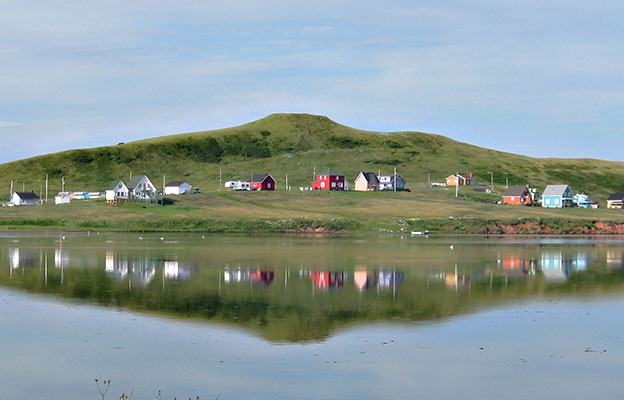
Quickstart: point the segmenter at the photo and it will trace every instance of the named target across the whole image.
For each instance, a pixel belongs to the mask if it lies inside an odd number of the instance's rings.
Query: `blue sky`
[[[506,151],[541,157],[584,157],[624,160],[624,75],[624,3],[616,1],[384,1],[237,1],[83,1],[79,2],[3,0],[0,23],[0,162],[68,149],[112,144],[162,135],[238,125],[277,112],[303,112],[326,115],[337,122],[358,128],[383,131],[416,130],[437,133],[462,141]]]

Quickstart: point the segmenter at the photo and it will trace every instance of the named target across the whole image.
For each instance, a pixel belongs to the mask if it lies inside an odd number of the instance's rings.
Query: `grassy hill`
[[[341,125],[325,117],[305,114],[274,114],[260,120],[227,129],[173,135],[111,146],[67,151],[30,158],[0,165],[0,181],[9,193],[9,180],[14,180],[18,189],[39,191],[41,181],[49,174],[51,194],[60,190],[61,177],[65,176],[68,190],[102,191],[113,179],[126,178],[131,174],[149,174],[157,187],[161,187],[163,174],[170,180],[184,180],[207,191],[217,191],[220,168],[223,180],[248,179],[252,173],[269,172],[278,180],[278,189],[284,189],[286,173],[292,188],[310,185],[314,168],[319,172],[327,168],[338,169],[352,182],[359,170],[390,173],[395,166],[412,188],[426,183],[429,173],[433,181],[438,181],[455,172],[465,173],[472,172],[479,181],[489,184],[491,171],[496,185],[528,183],[542,188],[549,183],[569,183],[576,191],[584,191],[602,200],[611,192],[624,190],[624,163],[585,159],[539,159],[501,152],[454,141],[443,136],[418,132],[397,132],[387,133],[363,131]]]
[[[508,232],[508,224],[523,232],[624,233],[624,213],[613,210],[548,209],[494,205],[507,184],[529,184],[543,189],[548,184],[568,183],[576,191],[583,191],[602,202],[611,192],[624,192],[624,163],[587,159],[541,159],[506,153],[458,142],[442,136],[418,132],[369,132],[342,126],[325,117],[303,114],[274,114],[260,120],[227,129],[173,135],[117,145],[49,154],[0,165],[0,180],[8,199],[10,179],[15,181],[15,190],[39,191],[47,173],[50,178],[50,196],[60,191],[61,177],[65,176],[69,191],[103,191],[113,179],[128,179],[130,173],[149,175],[157,188],[161,189],[163,176],[168,180],[185,180],[204,191],[201,195],[181,196],[170,206],[126,204],[112,208],[101,201],[74,201],[70,206],[56,207],[49,203],[42,207],[0,208],[0,225],[13,228],[88,229],[202,231],[307,231],[317,229],[363,231],[429,230],[433,232]],[[395,166],[413,191],[408,193],[316,192],[299,192],[298,186],[310,186],[314,169],[318,172],[331,168],[342,172],[351,184],[359,171],[391,173]],[[252,173],[270,172],[277,180],[277,193],[218,192],[220,169],[223,180],[248,180]],[[495,191],[490,194],[463,187],[457,199],[454,188],[430,188],[426,181],[440,181],[456,171],[473,174],[482,183],[490,185],[490,171],[494,174]],[[285,192],[286,173],[293,191]],[[595,222],[607,222],[616,225],[606,226]]]

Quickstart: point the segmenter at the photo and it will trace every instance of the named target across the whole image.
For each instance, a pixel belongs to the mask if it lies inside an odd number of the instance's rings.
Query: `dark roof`
[[[143,178],[147,176],[144,175],[137,175],[132,177],[127,186],[129,189],[133,189],[137,187]]]
[[[317,175],[337,176],[342,176],[344,175],[335,170],[331,169],[328,169],[326,170],[320,174]]]
[[[123,183],[123,181],[119,180],[115,180],[108,186],[106,190],[115,190],[120,182]]]
[[[372,172],[360,172],[368,182],[370,182],[374,180],[378,180],[376,174]],[[359,174],[358,175],[359,177]]]
[[[608,201],[615,201],[617,200],[624,201],[624,194],[620,193],[614,193],[616,194],[611,194],[607,200]]]
[[[260,183],[264,181],[269,175],[275,182],[275,179],[268,173],[264,173],[266,174],[253,174],[250,182],[255,183]]]
[[[165,185],[168,187],[178,187],[185,183],[189,184],[188,183],[184,181],[172,181]]]
[[[509,186],[503,195],[503,197],[514,196],[521,196],[526,192],[528,192],[528,189],[526,185],[512,185],[514,186]]]
[[[40,198],[33,192],[14,192],[23,200],[37,200]]]

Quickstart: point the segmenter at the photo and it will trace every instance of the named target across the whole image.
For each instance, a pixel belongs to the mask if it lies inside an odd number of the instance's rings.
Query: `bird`
[[[63,234],[62,239],[65,240],[66,238],[65,234],[64,236]]]
[[[160,240],[164,240],[164,237],[160,237]]]
[[[452,245],[449,247],[452,251],[454,249],[454,245]]]
[[[143,240],[143,237],[141,236],[138,237],[139,240]]]

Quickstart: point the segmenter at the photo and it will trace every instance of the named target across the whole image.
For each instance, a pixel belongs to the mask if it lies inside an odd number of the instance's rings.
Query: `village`
[[[107,204],[112,205],[128,202],[160,203],[165,196],[175,196],[201,193],[200,188],[194,187],[188,182],[179,180],[166,182],[163,176],[163,189],[159,191],[147,175],[131,175],[126,184],[122,179],[115,180],[101,192],[75,191],[65,191],[65,181],[63,177],[63,189],[54,198],[54,205],[68,204],[72,201],[92,199],[105,199]],[[494,203],[501,205],[518,205],[554,208],[576,207],[581,208],[601,208],[601,204],[583,192],[575,193],[568,184],[550,184],[543,191],[528,185],[507,185],[500,199]],[[405,179],[398,174],[395,167],[393,174],[385,174],[361,171],[354,179],[352,189],[344,175],[334,169],[328,169],[319,174],[314,172],[314,181],[308,186],[298,188],[302,192],[323,190],[336,191],[411,191],[407,186]],[[234,180],[225,182],[223,188],[233,191],[274,191],[277,187],[277,180],[269,173],[253,174],[248,181]],[[456,187],[456,198],[460,187],[477,192],[493,193],[494,183],[490,186],[477,182],[472,173],[464,174],[455,173],[446,177],[443,182],[428,182],[429,187]],[[47,179],[45,198],[42,185],[39,195],[35,192],[13,191],[13,182],[11,182],[11,198],[2,206],[32,206],[42,204],[47,200]],[[624,209],[624,193],[613,193],[606,200],[606,209]],[[288,184],[288,176],[286,175],[285,190],[293,189]]]

